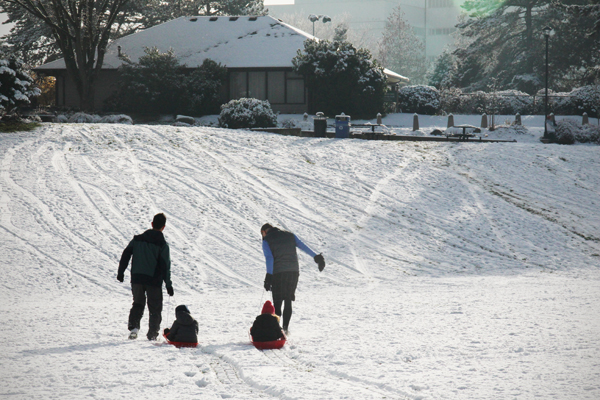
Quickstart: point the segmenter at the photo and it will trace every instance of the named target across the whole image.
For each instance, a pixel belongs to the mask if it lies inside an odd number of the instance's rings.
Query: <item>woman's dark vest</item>
[[[274,260],[273,273],[275,274],[288,271],[299,271],[299,266],[296,248],[296,241],[293,233],[281,230],[277,228],[271,228],[263,240],[267,241],[273,255]]]

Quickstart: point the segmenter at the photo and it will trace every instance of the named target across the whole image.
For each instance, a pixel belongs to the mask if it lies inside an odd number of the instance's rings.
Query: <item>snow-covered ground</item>
[[[517,143],[450,143],[369,141],[288,137],[273,134],[203,127],[139,126],[95,124],[46,124],[32,133],[0,134],[1,327],[0,396],[7,399],[220,399],[224,398],[331,399],[600,399],[600,159],[598,146],[542,145],[540,117],[523,117],[529,133],[507,130],[494,135],[515,136]],[[119,256],[131,237],[150,227],[151,217],[159,211],[168,215],[165,236],[171,247],[175,297],[166,296],[162,327],[171,326],[176,305],[186,303],[200,324],[200,347],[180,349],[143,340],[127,341],[127,317],[131,302],[130,285],[115,280]],[[260,352],[251,346],[246,332],[268,296],[261,287],[265,272],[259,229],[265,221],[293,231],[326,259],[328,267],[320,274],[311,258],[300,252],[301,273],[289,343],[281,350]],[[396,129],[411,129],[412,115],[391,115],[383,123]],[[447,124],[444,116],[421,119],[424,132]],[[478,125],[480,117],[457,116],[455,122]]]

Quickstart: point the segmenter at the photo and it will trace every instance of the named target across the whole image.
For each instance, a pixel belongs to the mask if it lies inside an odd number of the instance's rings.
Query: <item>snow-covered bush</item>
[[[586,143],[591,143],[600,144],[600,127],[595,125],[582,125],[576,121],[571,119],[565,119],[557,122],[557,125],[555,129],[556,139],[557,143],[563,144]]]
[[[244,128],[267,127],[275,127],[277,124],[277,116],[273,112],[268,100],[264,101],[252,98],[240,98],[242,99],[232,100],[221,106],[221,112],[219,118],[219,126],[232,129]]]
[[[493,108],[491,111],[502,115],[529,114],[533,112],[533,98],[527,93],[515,90],[505,90],[496,92],[490,94],[491,102]]]
[[[549,101],[552,112],[562,115],[581,115],[587,112],[589,116],[596,117],[600,115],[599,111],[600,103],[600,85],[593,85],[591,86],[586,86],[574,89],[570,92],[558,93],[552,93],[555,97],[550,97]]]
[[[100,119],[99,123],[105,123],[124,124],[133,125],[133,121],[131,117],[127,115],[121,114],[117,114],[119,115],[110,115],[104,116]]]
[[[101,118],[100,116],[93,114],[88,114],[83,112],[79,112],[72,115],[68,118],[68,122],[71,123],[96,123],[100,122]]]
[[[458,113],[460,109],[461,97],[462,91],[458,88],[448,88],[439,90],[440,100],[440,113],[443,114]]]
[[[314,123],[312,118],[305,120],[300,120],[293,118],[289,118],[291,119],[286,119],[282,121],[281,122],[281,127],[290,129],[293,128],[299,128],[303,130],[312,130],[314,127]]]
[[[398,105],[402,110],[403,112],[427,115],[436,115],[440,110],[440,93],[435,87],[423,85],[403,86],[398,92]]]
[[[464,114],[477,114],[490,113],[489,109],[490,101],[488,97],[488,94],[482,91],[478,91],[470,93],[463,93],[460,98],[459,105],[459,109],[453,112]]]
[[[40,95],[39,89],[33,87],[33,79],[25,69],[21,62],[14,58],[2,58],[0,55],[0,115],[11,113],[19,106],[30,104],[30,98]]]
[[[82,112],[78,112],[71,115],[59,114],[54,118],[54,122],[61,123],[101,123],[124,124],[133,125],[133,121],[131,117],[125,114],[111,115],[101,116],[93,114],[89,114]]]
[[[311,112],[323,112],[327,115],[335,115],[343,112],[356,119],[361,117],[370,118],[383,111],[383,102],[386,85],[386,77],[381,66],[372,57],[370,52],[366,49],[357,49],[349,42],[306,40],[303,49],[292,60],[294,71],[305,77],[307,86],[312,95]]]
[[[529,114],[534,112],[533,97],[526,93],[513,90],[500,91],[489,93],[481,91],[470,93],[464,93],[459,89],[446,89],[440,91],[441,110],[445,113],[476,114],[503,114],[501,115]]]

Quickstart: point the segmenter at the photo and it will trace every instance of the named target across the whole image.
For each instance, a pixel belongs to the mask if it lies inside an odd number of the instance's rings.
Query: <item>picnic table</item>
[[[355,127],[370,128],[373,133],[375,132],[375,127],[381,127],[384,125],[378,124],[366,123],[364,124],[353,124],[350,126]]]
[[[478,129],[476,126],[464,124],[462,125],[455,125],[452,127],[457,128],[462,128],[462,133],[450,133],[445,136],[448,137],[455,137],[459,139],[460,140],[467,140],[472,137],[475,137],[476,135],[471,133],[467,133],[466,130],[469,129]]]

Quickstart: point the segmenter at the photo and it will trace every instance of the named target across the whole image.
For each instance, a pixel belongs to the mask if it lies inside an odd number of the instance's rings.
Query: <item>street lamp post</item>
[[[550,26],[546,26],[542,29],[546,44],[545,69],[545,87],[544,110],[544,134],[543,138],[548,139],[547,121],[548,115],[548,89],[549,67],[549,46],[548,48],[549,41],[549,37],[553,34],[553,30]]]
[[[316,15],[312,14],[307,18],[312,22],[313,26],[313,31],[312,35],[315,36],[315,27],[314,25],[316,21],[321,20],[324,22],[322,23],[326,23],[331,21],[331,19],[329,16],[325,15]]]

